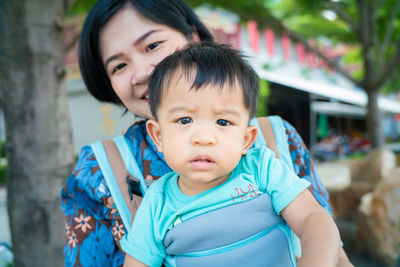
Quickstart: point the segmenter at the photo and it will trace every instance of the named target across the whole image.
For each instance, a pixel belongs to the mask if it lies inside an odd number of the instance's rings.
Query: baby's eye
[[[218,119],[216,123],[220,126],[229,126],[231,123],[229,121],[222,119]]]
[[[154,50],[158,45],[159,47],[160,42],[155,42],[151,44],[147,47],[148,52],[149,51]]]
[[[125,63],[121,63],[119,64],[114,68],[112,73],[114,73],[120,70],[126,66],[126,64]]]
[[[188,124],[192,122],[192,119],[188,117],[185,117],[180,119],[179,118],[178,123],[179,123],[183,125],[184,125]]]

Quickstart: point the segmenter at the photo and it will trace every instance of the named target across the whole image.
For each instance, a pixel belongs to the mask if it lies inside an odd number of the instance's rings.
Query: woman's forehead
[[[119,50],[123,50],[133,45],[153,33],[163,31],[168,31],[169,27],[165,25],[156,23],[146,18],[134,8],[128,5],[114,14],[101,30],[99,38],[100,50],[103,60],[112,54]]]

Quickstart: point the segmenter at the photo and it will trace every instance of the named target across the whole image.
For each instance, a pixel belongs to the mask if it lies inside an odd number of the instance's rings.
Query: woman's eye
[[[188,124],[192,122],[192,119],[188,117],[185,117],[180,119],[179,118],[178,123],[179,123],[183,125],[184,125]]]
[[[114,73],[120,70],[126,66],[126,64],[125,63],[121,63],[119,64],[113,69],[113,73]]]
[[[226,120],[222,119],[218,119],[216,123],[220,126],[229,126],[230,124],[230,122]]]
[[[150,44],[147,49],[148,50],[150,51],[153,50],[158,46],[159,46],[160,42],[155,42],[151,44]]]

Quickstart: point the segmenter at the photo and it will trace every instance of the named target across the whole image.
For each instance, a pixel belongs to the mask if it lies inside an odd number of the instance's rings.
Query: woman
[[[91,10],[82,29],[79,52],[79,61],[83,79],[90,93],[98,100],[124,106],[127,110],[143,118],[150,118],[151,114],[148,103],[147,82],[153,69],[163,58],[190,42],[211,41],[212,36],[187,5],[180,0],[99,0]],[[125,229],[92,150],[88,145],[82,149],[74,171],[68,178],[62,190],[62,208],[66,216],[66,228],[67,244],[64,250],[65,256],[65,266],[123,266],[125,255],[120,249],[119,241],[125,233]],[[164,160],[163,155],[159,153],[147,134],[144,120],[133,125],[126,131],[125,136],[145,177],[149,182],[170,171]],[[312,182],[312,190],[319,203],[329,210],[328,195],[318,178],[307,150],[293,126],[285,122],[285,126],[295,170],[299,176]]]

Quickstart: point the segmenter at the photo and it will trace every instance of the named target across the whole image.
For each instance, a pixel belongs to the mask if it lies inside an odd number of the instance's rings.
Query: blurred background
[[[260,76],[261,91],[258,106],[258,116],[279,115],[293,125],[299,132],[311,153],[322,181],[330,193],[334,218],[341,232],[344,247],[355,266],[400,266],[400,101],[400,1],[310,0],[280,0],[260,1],[226,0],[204,1],[187,0],[218,41],[227,43],[244,52]],[[44,188],[42,194],[48,195],[49,208],[59,210],[59,193],[63,182],[71,170],[74,156],[69,160],[58,151],[67,151],[76,156],[82,146],[120,134],[135,120],[134,116],[115,106],[98,102],[86,91],[78,66],[77,45],[82,24],[89,9],[97,1],[91,0],[78,0],[63,2],[63,15],[53,15],[52,1],[40,6],[38,1],[29,1],[26,13],[0,14],[0,33],[6,35],[13,31],[12,17],[26,16],[25,22],[28,26],[39,27],[37,22],[30,18],[30,12],[48,8],[49,17],[57,21],[63,44],[45,53],[58,54],[60,61],[60,78],[66,89],[64,98],[54,105],[65,106],[65,113],[60,114],[52,110],[53,106],[45,104],[52,84],[41,83],[37,86],[43,108],[34,111],[53,114],[55,125],[38,135],[30,136],[29,119],[22,120],[24,131],[14,130],[24,110],[33,104],[28,92],[8,87],[7,79],[18,79],[7,72],[10,55],[19,48],[23,49],[23,37],[15,36],[11,40],[21,39],[21,45],[6,40],[0,47],[0,90],[1,94],[0,115],[0,266],[12,266],[12,249],[24,250],[17,235],[13,238],[12,232],[35,230],[35,226],[24,224],[10,224],[9,217],[20,218],[23,214],[11,215],[26,196],[27,206],[32,186]],[[52,139],[61,134],[54,129],[66,130],[69,126],[73,135],[64,135],[47,155],[28,154],[41,144],[40,138]],[[46,49],[45,40],[35,40],[41,48],[29,53],[42,52]],[[61,167],[47,157],[53,153],[59,155],[57,162],[65,160]],[[7,200],[19,198],[21,202],[7,207]],[[48,162],[53,167],[36,167],[40,160]],[[31,171],[21,172],[21,166],[29,165]],[[6,186],[10,179],[15,179],[16,184]],[[3,1],[10,7],[12,1]],[[64,217],[60,211],[56,216]]]

